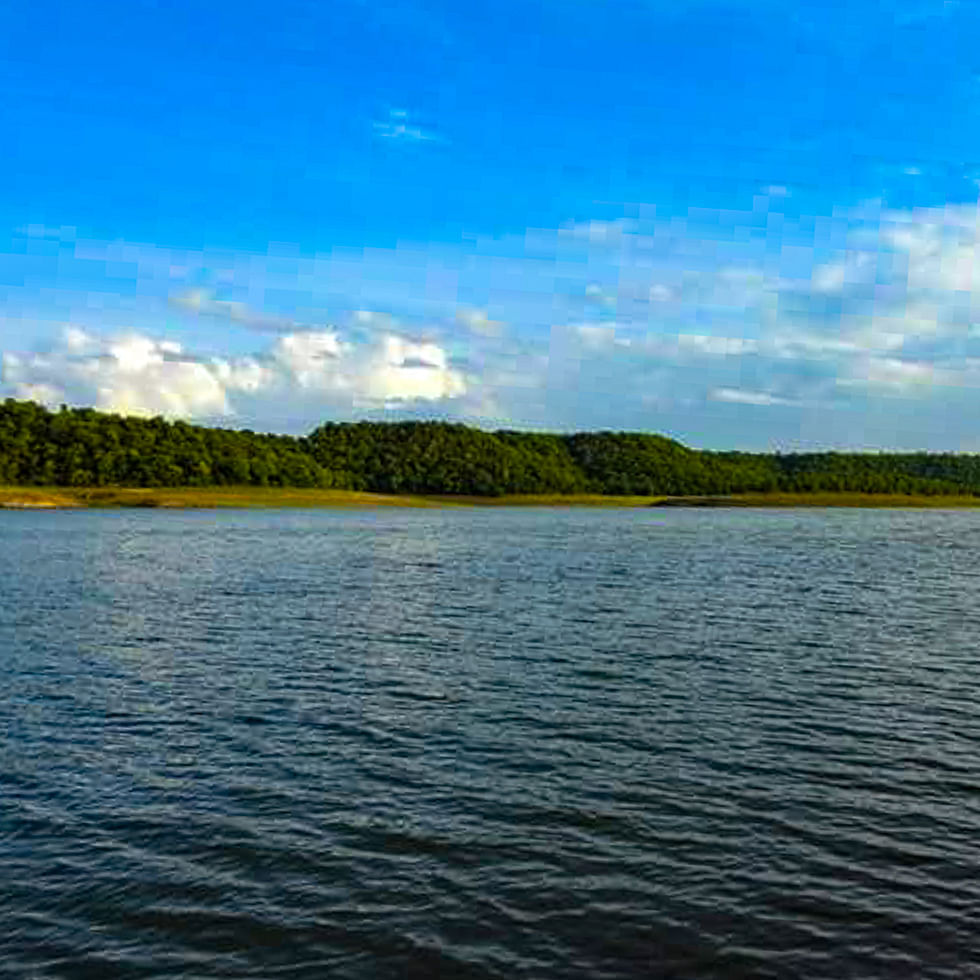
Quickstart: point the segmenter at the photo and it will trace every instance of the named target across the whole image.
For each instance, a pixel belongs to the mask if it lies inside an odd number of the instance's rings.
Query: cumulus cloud
[[[272,362],[283,368],[301,388],[336,387],[342,377],[342,370],[339,362],[346,349],[334,332],[310,330],[286,335],[277,340],[270,355]]]
[[[384,335],[367,344],[358,345],[343,341],[335,331],[301,331],[280,336],[267,351],[240,358],[200,358],[184,352],[180,344],[135,333],[104,337],[69,325],[51,349],[28,354],[5,352],[2,360],[4,384],[18,397],[38,400],[50,405],[65,403],[94,405],[99,409],[127,414],[196,418],[234,415],[237,396],[286,399],[296,391],[328,403],[346,399],[352,406],[371,407],[439,401],[459,397],[468,389],[463,375],[451,366],[447,353],[435,343],[410,341],[398,336]]]
[[[139,415],[164,415],[178,417],[223,415],[228,413],[227,388],[211,366],[184,354],[179,344],[132,334],[102,340],[77,328],[68,328],[55,348],[47,352],[21,355],[8,352],[3,355],[3,376],[18,397],[37,399],[49,404],[64,402],[90,404],[104,410]]]
[[[306,331],[281,337],[270,351],[269,359],[293,382],[303,389],[335,394],[348,394],[355,405],[392,405],[417,401],[437,401],[461,396],[466,390],[466,383],[461,373],[450,366],[447,353],[436,343],[410,340],[394,334],[383,334],[368,344],[358,345],[342,342],[333,331]]]
[[[363,392],[367,399],[389,404],[417,400],[434,401],[462,395],[467,390],[462,376],[450,368],[446,352],[433,343],[413,343],[396,336],[384,337],[379,346],[368,354],[363,375]]]

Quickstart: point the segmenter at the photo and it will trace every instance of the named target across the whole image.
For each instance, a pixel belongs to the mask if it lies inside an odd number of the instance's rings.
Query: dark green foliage
[[[980,494],[980,456],[949,454],[809,453],[792,455],[697,451],[659,435],[605,432],[565,435],[504,431],[492,432],[441,422],[322,424],[305,439],[203,427],[160,419],[140,419],[75,408],[52,413],[36,404],[9,399],[0,405],[0,484],[66,486],[198,486],[235,485],[326,487],[393,493],[460,494],[490,496],[506,494],[713,495],[759,491],[948,494]]]
[[[769,489],[773,481],[764,461],[751,457],[728,459],[721,455],[693,450],[665,437],[645,434],[601,432],[577,434],[565,437],[570,453],[587,478],[590,490],[606,494],[671,495],[694,494],[722,494],[744,491]]]
[[[951,494],[980,492],[980,455],[935,454],[831,453],[798,454],[772,457],[779,472],[779,489],[798,492],[843,490],[871,493]]]
[[[330,475],[312,460],[301,439],[193,426],[183,422],[171,423],[159,418],[141,419],[97,412],[90,409],[66,409],[53,413],[33,403],[7,400],[0,406],[0,484],[62,486],[198,486],[235,485],[332,486]]]
[[[586,482],[559,437],[508,432],[490,433],[460,425],[440,422],[362,423],[346,424],[328,423],[318,428],[307,438],[312,457],[346,488],[394,493],[464,494],[490,496],[512,493],[571,493],[584,490]]]

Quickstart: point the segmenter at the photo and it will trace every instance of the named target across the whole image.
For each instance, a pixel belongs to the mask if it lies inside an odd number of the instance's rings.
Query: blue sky
[[[647,430],[714,448],[914,448],[980,450],[980,262],[977,201],[980,176],[980,9],[950,0],[659,2],[386,3],[160,3],[102,0],[94,5],[9,3],[0,10],[0,122],[5,137],[0,162],[0,394],[298,433],[325,419],[440,417],[492,427]]]

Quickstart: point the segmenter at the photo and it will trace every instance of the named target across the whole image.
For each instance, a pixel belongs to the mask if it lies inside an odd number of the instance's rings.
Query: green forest
[[[660,435],[614,432],[547,434],[503,430],[495,432],[439,421],[324,423],[302,438],[199,426],[184,422],[122,416],[84,408],[47,409],[35,403],[8,399],[0,405],[0,485],[86,487],[212,487],[216,486],[315,487],[394,493],[496,496],[513,494],[710,495],[757,492],[847,492],[930,495],[980,495],[980,455],[942,453],[843,453],[831,452],[775,454],[695,450]]]

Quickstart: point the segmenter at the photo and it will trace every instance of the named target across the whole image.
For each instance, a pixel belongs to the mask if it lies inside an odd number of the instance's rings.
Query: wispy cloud
[[[198,287],[176,293],[169,297],[169,304],[177,309],[199,315],[225,318],[254,329],[280,332],[295,328],[296,323],[288,318],[264,315],[256,311],[243,302],[217,299],[212,290]]]
[[[465,308],[461,308],[456,311],[456,322],[462,326],[468,331],[479,336],[491,338],[498,338],[502,336],[506,327],[502,321],[490,319],[484,310]]]
[[[780,397],[767,392],[751,391],[741,389],[723,388],[713,389],[709,396],[716,401],[759,406],[781,406],[799,404],[791,400]]]
[[[432,129],[424,128],[413,121],[407,109],[391,108],[388,112],[387,117],[381,120],[376,120],[373,124],[374,131],[378,136],[388,140],[413,143],[436,142],[446,142],[445,138]]]

